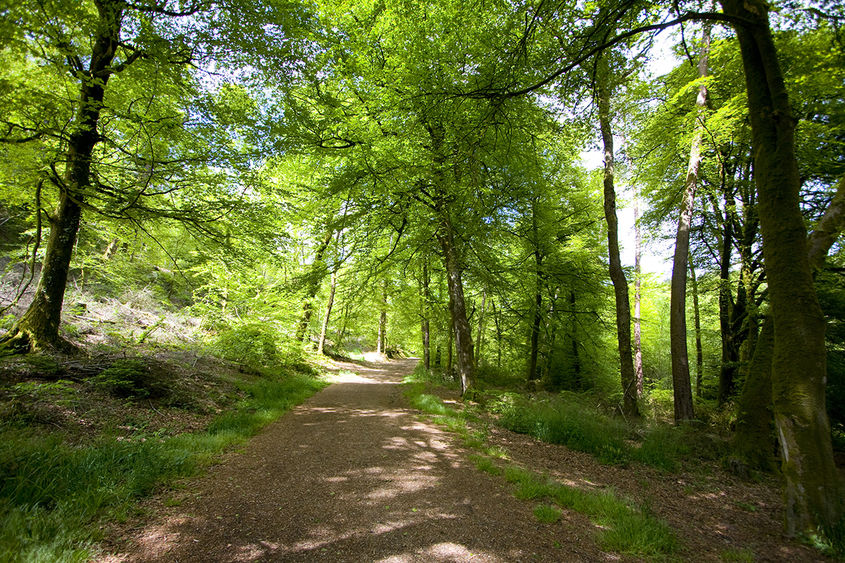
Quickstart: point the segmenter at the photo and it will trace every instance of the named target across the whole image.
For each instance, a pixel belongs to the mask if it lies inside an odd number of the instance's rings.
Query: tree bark
[[[638,400],[643,394],[643,390],[644,378],[642,360],[641,331],[641,235],[639,207],[639,194],[636,194],[634,202],[635,253],[635,284],[634,307],[634,366],[636,381],[637,394]],[[573,309],[574,311],[574,292],[573,295]]]
[[[496,334],[497,348],[497,368],[502,368],[502,349],[503,333],[500,318],[500,311],[497,311],[495,300],[492,303],[492,309]]]
[[[440,228],[437,233],[437,237],[442,249],[447,280],[452,327],[454,333],[459,375],[461,386],[462,397],[473,384],[474,374],[474,364],[473,344],[469,323],[467,318],[462,280],[462,267],[459,252],[455,242],[453,228],[448,218],[444,216],[441,220]]]
[[[326,308],[326,310],[321,329],[321,331],[318,343],[317,352],[320,356],[324,353],[324,349],[328,327],[333,306],[336,291],[337,279],[337,272],[333,271],[331,275],[330,291]]]
[[[800,182],[794,145],[794,121],[768,20],[768,5],[760,0],[720,0],[726,14],[743,20],[735,25],[744,66],[754,153],[754,172],[758,195],[758,207],[774,331],[772,370],[772,392],[775,423],[781,450],[786,502],[785,528],[788,535],[827,529],[841,523],[843,491],[833,457],[829,422],[825,402],[826,363],[825,320],[816,296],[808,253],[807,239],[799,197]]]
[[[609,83],[609,67],[605,59],[601,57],[596,96],[604,154],[604,210],[608,231],[609,271],[615,293],[617,336],[620,361],[620,371],[623,394],[622,413],[628,417],[638,416],[636,393],[636,380],[632,358],[630,306],[627,281],[621,263],[618,239],[618,221],[616,211],[616,198],[614,182],[614,159],[613,138],[610,117],[610,109],[611,89]]]
[[[76,76],[80,81],[80,92],[76,113],[67,142],[66,166],[63,178],[56,178],[59,189],[59,203],[53,215],[39,282],[36,288],[33,300],[22,316],[2,339],[3,346],[18,353],[43,347],[67,350],[68,346],[58,337],[62,306],[73,252],[82,216],[82,204],[91,183],[91,163],[94,148],[99,141],[98,126],[107,84],[114,71],[112,65],[119,42],[124,6],[123,2],[107,0],[96,0],[98,19],[88,69],[78,71]]]
[[[741,472],[745,473],[749,469],[770,470],[773,465],[775,435],[773,425],[772,398],[772,366],[774,342],[774,323],[771,315],[767,315],[757,339],[745,383],[738,400],[737,419],[732,448]],[[836,193],[827,210],[808,239],[808,258],[811,269],[815,272],[822,268],[827,253],[845,227],[845,177],[838,184]]]
[[[313,313],[313,301],[319,290],[325,271],[324,257],[332,239],[335,231],[330,227],[318,245],[309,275],[309,280],[305,298],[303,302],[303,313],[297,329],[296,338],[296,342],[301,342],[305,339],[307,332]]]
[[[703,364],[703,351],[701,335],[701,326],[698,285],[694,267],[691,262],[689,265],[691,286],[693,296],[694,324],[696,352],[696,380],[695,390],[696,396],[700,398],[702,396]]]
[[[581,363],[578,343],[577,324],[576,301],[576,294],[574,290],[570,290],[569,297],[569,302],[572,313],[571,346],[573,376],[574,380],[574,386],[576,390],[581,390],[583,387]]]
[[[694,418],[687,343],[686,310],[686,288],[691,220],[701,160],[701,151],[703,128],[708,96],[706,85],[700,84],[696,103],[696,124],[691,146],[677,230],[671,284],[670,311],[670,343],[674,400],[674,413],[676,422],[690,420]],[[702,45],[698,67],[699,78],[707,77],[710,39],[710,24],[704,23]]]
[[[430,370],[431,366],[430,341],[430,323],[429,314],[430,292],[430,282],[428,268],[427,258],[423,263],[422,280],[421,279],[422,291],[421,331],[423,348],[423,364],[426,371]]]
[[[486,291],[482,291],[482,300],[478,323],[478,332],[476,336],[476,344],[474,352],[475,356],[475,367],[476,371],[481,361],[481,353],[483,342],[484,324],[486,309],[486,302],[487,300]]]
[[[378,328],[377,349],[377,354],[386,354],[386,341],[387,319],[388,286],[386,278],[382,282],[382,297]]]

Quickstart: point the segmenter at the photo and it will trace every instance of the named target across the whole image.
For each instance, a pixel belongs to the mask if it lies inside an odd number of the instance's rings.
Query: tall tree
[[[791,535],[839,526],[843,513],[842,483],[834,462],[825,399],[826,366],[825,321],[816,296],[808,254],[806,232],[799,199],[800,183],[794,141],[795,124],[768,18],[769,5],[759,0],[720,0],[725,14],[732,18],[739,42],[745,75],[754,151],[754,173],[759,199],[759,214],[774,330],[772,369],[772,389],[774,417],[781,448],[786,491],[786,532]]]
[[[41,347],[60,347],[59,328],[64,294],[86,194],[90,190],[92,158],[95,146],[99,142],[98,129],[108,82],[113,75],[135,61],[142,54],[138,51],[128,53],[124,48],[125,58],[115,65],[115,57],[119,56],[121,28],[124,17],[125,4],[118,0],[95,0],[97,15],[91,39],[91,53],[85,55],[68,52],[68,62],[74,76],[78,82],[79,100],[67,144],[64,175],[54,175],[53,180],[59,188],[59,200],[57,208],[49,215],[51,226],[40,277],[33,300],[24,314],[2,340],[5,345],[18,351]],[[54,39],[59,47],[70,40],[58,31]]]
[[[671,283],[670,318],[670,344],[671,350],[675,421],[685,421],[694,418],[687,343],[686,316],[686,283],[687,277],[691,220],[695,192],[698,181],[699,169],[702,157],[701,150],[705,116],[708,100],[708,90],[703,81],[708,74],[708,61],[710,45],[710,23],[705,21],[698,65],[698,77],[702,82],[699,86],[696,100],[695,123],[682,199],[677,231]]]
[[[604,211],[607,224],[609,260],[609,270],[615,293],[617,337],[623,398],[622,411],[628,417],[638,416],[636,389],[636,376],[634,371],[631,342],[631,327],[630,306],[627,280],[621,262],[618,234],[618,224],[614,178],[614,146],[610,108],[613,89],[613,79],[610,66],[605,56],[601,56],[598,63],[595,90],[595,98],[598,112],[604,157],[603,187],[604,191]]]

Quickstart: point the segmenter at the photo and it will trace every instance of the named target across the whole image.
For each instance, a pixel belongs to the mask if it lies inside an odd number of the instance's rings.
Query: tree
[[[613,78],[607,58],[603,55],[599,60],[595,99],[598,111],[604,156],[604,172],[603,177],[605,218],[607,223],[609,260],[609,269],[615,292],[617,337],[623,395],[622,413],[629,417],[638,416],[636,391],[637,387],[632,357],[630,307],[627,281],[620,259],[614,178],[614,159],[613,136],[610,117],[610,106],[613,89]]]
[[[774,331],[772,369],[772,391],[775,422],[781,447],[786,491],[786,532],[791,535],[839,526],[843,515],[842,488],[834,461],[825,404],[826,356],[824,336],[825,321],[816,297],[808,254],[806,235],[799,199],[800,180],[794,143],[794,120],[768,18],[768,5],[759,1],[719,0],[726,15],[732,17],[739,42],[745,75],[754,151],[754,171],[759,200],[759,212]]]
[[[686,313],[686,286],[688,262],[691,218],[694,198],[702,156],[701,151],[704,123],[704,114],[708,101],[708,93],[706,85],[703,83],[699,85],[696,103],[695,131],[692,139],[677,231],[671,284],[670,325],[675,422],[687,421],[694,418],[688,354],[687,348]],[[698,66],[699,79],[703,81],[708,74],[708,62],[710,43],[710,24],[705,22]]]

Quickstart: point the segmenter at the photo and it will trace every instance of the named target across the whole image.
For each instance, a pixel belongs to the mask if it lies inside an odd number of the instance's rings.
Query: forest
[[[403,376],[404,401],[462,441],[479,473],[515,483],[517,499],[540,500],[532,526],[566,526],[565,510],[584,514],[600,529],[585,542],[640,560],[714,560],[834,560],[845,557],[845,255],[839,240],[845,219],[845,6],[835,0],[599,1],[574,3],[551,0],[18,0],[0,3],[0,561],[82,561],[112,551],[121,526],[149,516],[138,503],[167,492],[206,470],[293,407],[359,368]],[[774,493],[773,500],[725,498],[752,520],[765,512],[777,521],[749,524],[774,536],[774,547],[747,541],[695,547],[670,513],[616,487],[618,509],[599,508],[591,492],[550,481],[541,467],[519,466],[494,443],[500,431],[585,454],[600,471],[653,472],[667,489],[693,474]],[[591,560],[569,554],[537,560]],[[702,497],[685,490],[686,505]]]

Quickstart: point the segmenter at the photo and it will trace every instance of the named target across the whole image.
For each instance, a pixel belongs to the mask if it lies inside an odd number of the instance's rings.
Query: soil
[[[240,450],[228,454],[202,477],[147,503],[144,520],[108,532],[102,562],[317,561],[626,561],[634,558],[600,551],[593,538],[596,526],[578,512],[566,511],[558,523],[541,525],[533,515],[535,503],[516,499],[503,479],[476,470],[457,437],[420,418],[404,401],[399,382],[415,365],[417,360],[400,360],[382,364],[344,364],[337,381],[267,428]],[[818,552],[781,537],[779,516],[783,508],[775,484],[738,481],[719,471],[667,475],[642,467],[618,468],[599,464],[593,457],[493,427],[489,441],[506,449],[510,459],[580,487],[612,487],[621,494],[647,505],[674,528],[684,547],[679,558],[692,561],[824,561]]]

